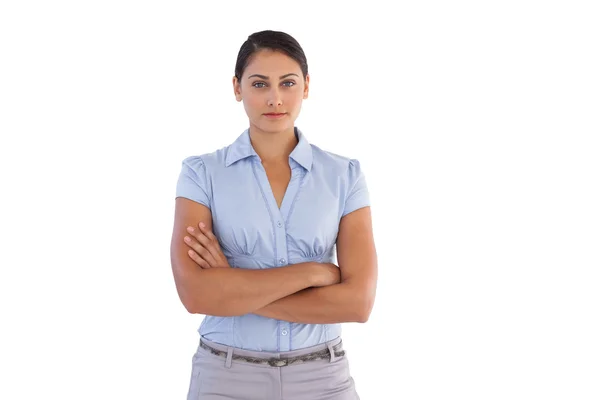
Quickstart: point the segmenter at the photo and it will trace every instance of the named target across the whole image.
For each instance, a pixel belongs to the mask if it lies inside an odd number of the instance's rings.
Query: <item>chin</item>
[[[279,132],[294,128],[294,124],[287,121],[267,121],[267,123],[262,122],[262,123],[255,124],[260,130],[264,132],[279,133]]]

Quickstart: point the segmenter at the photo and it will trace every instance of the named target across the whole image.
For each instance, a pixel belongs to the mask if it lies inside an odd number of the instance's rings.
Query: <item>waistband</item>
[[[231,349],[233,354],[243,356],[266,359],[275,358],[288,358],[301,356],[328,349],[341,343],[342,341],[341,335],[340,336],[332,340],[313,346],[290,351],[279,352],[257,351],[248,350],[235,347],[229,346],[211,341],[202,337],[200,338],[200,342],[216,350],[227,352]]]

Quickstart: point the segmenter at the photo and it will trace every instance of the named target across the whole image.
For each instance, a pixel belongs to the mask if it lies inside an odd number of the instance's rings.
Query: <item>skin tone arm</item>
[[[371,312],[375,299],[377,275],[377,256],[373,237],[370,207],[365,207],[346,215],[341,219],[337,242],[337,253],[341,277],[341,283],[323,287],[309,288],[275,301],[254,312],[263,316],[292,322],[322,324],[348,322],[358,322],[363,323],[367,321]]]
[[[365,207],[348,214],[342,218],[338,234],[337,245],[337,252],[341,275],[341,282],[325,286],[308,288],[274,301],[252,312],[267,317],[293,322],[321,324],[347,322],[367,322],[374,303],[377,277],[377,258],[372,229],[370,207]],[[194,258],[196,262],[209,268],[218,266],[198,243],[194,243],[189,246],[194,250]]]
[[[340,276],[335,266],[313,263],[296,264],[287,267],[259,270],[239,269],[229,268],[221,253],[210,254],[206,252],[202,255],[216,264],[219,259],[220,265],[227,268],[203,268],[188,255],[189,248],[183,238],[190,233],[185,229],[189,226],[195,226],[197,221],[203,221],[205,225],[203,229],[207,235],[198,235],[210,241],[217,242],[212,232],[212,217],[209,209],[205,206],[185,198],[176,198],[175,219],[171,245],[171,264],[177,291],[181,301],[188,312],[216,316],[233,316],[242,315],[261,308],[279,299],[309,287],[329,285],[339,282]]]

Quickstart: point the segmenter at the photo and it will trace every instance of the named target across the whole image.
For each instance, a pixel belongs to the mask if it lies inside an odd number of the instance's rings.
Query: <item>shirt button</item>
[[[279,261],[281,265],[284,265],[286,261],[284,258],[281,258]]]
[[[283,336],[287,335],[288,331],[287,330],[283,330],[282,333],[282,335],[285,335]]]
[[[281,221],[278,221],[277,224],[277,225],[280,229],[283,225]]]

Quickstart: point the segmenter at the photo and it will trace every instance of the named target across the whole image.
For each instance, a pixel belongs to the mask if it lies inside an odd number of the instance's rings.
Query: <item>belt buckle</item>
[[[286,359],[269,359],[268,362],[269,365],[273,367],[280,367],[288,365],[288,360]]]

